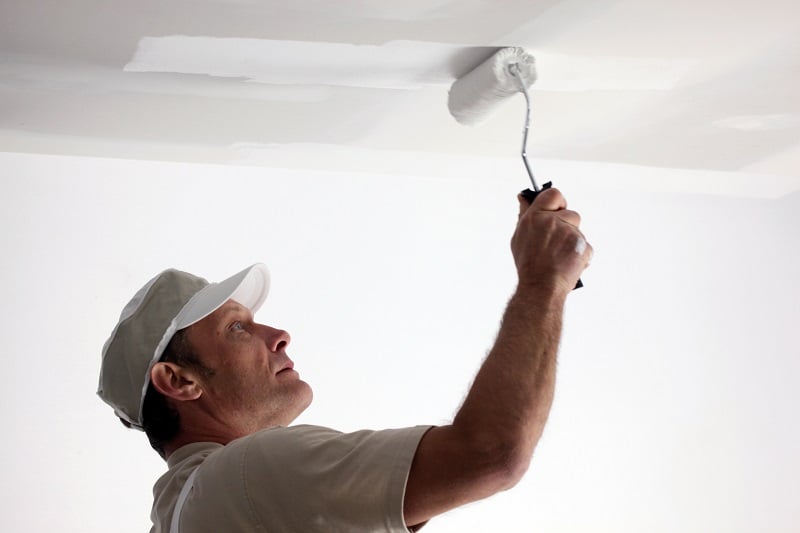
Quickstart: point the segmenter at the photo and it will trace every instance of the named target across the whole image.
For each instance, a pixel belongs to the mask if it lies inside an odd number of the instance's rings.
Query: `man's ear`
[[[202,394],[202,389],[198,381],[195,373],[188,369],[174,363],[166,362],[158,362],[152,368],[150,372],[151,383],[160,393],[167,397],[180,401],[197,400]]]

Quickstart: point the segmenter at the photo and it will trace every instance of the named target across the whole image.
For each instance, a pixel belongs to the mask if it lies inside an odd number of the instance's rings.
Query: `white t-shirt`
[[[168,459],[169,470],[155,483],[151,533],[168,533],[176,500],[187,478],[197,469],[193,485],[180,514],[180,533],[323,532],[408,532],[403,519],[403,502],[408,475],[419,441],[430,426],[374,431],[343,433],[324,427],[303,425],[266,429],[224,445],[206,442],[193,443],[176,450]]]

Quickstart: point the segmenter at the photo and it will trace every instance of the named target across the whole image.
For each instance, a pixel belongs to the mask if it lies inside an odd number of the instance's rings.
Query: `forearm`
[[[421,440],[410,471],[404,505],[407,524],[419,523],[457,506],[483,498],[514,485],[526,470],[546,423],[554,395],[556,364],[565,299],[588,264],[592,251],[579,230],[580,215],[566,209],[566,201],[557,189],[542,191],[532,205],[520,197],[520,216],[511,244],[520,283],[506,309],[496,342],[482,365],[468,394],[452,424],[431,429]]]
[[[517,476],[526,468],[546,423],[554,394],[557,355],[561,331],[565,294],[550,288],[521,285],[509,301],[495,344],[480,369],[464,403],[452,423],[478,447],[501,452],[509,467]]]

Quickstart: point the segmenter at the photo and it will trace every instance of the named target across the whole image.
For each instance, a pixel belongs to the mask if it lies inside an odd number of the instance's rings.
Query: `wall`
[[[124,430],[95,395],[100,348],[124,303],[148,278],[171,265],[218,280],[257,260],[270,264],[274,290],[258,318],[288,329],[294,336],[290,352],[302,376],[314,386],[317,400],[300,421],[349,429],[446,422],[454,413],[495,333],[502,308],[515,283],[508,242],[516,217],[515,193],[525,186],[524,174],[461,180],[425,177],[327,173],[0,153],[1,280],[0,333],[6,341],[0,411],[8,429],[0,447],[2,510],[9,531],[99,531],[135,532],[149,527],[150,487],[164,466],[140,434]],[[550,172],[584,220],[583,226],[596,250],[594,263],[584,276],[586,287],[572,295],[568,305],[555,406],[528,476],[517,489],[435,520],[430,531],[631,531],[791,531],[800,520],[796,498],[800,467],[800,431],[795,423],[800,362],[795,333],[798,305],[800,193],[770,201],[602,188],[602,174],[592,188],[558,177],[557,168]]]

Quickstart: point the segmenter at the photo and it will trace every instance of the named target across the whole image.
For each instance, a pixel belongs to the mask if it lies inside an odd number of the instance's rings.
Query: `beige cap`
[[[172,269],[160,273],[139,290],[123,310],[118,323],[103,348],[98,395],[113,408],[116,414],[137,429],[142,429],[141,410],[149,382],[150,369],[160,358],[175,332],[199,321],[213,312],[230,299],[235,300],[255,313],[266,299],[271,282],[266,265],[255,264],[219,283],[210,283],[204,279],[188,273]]]

